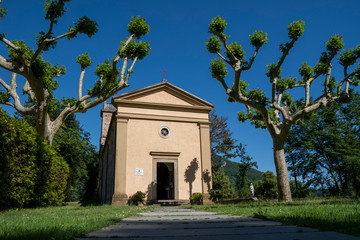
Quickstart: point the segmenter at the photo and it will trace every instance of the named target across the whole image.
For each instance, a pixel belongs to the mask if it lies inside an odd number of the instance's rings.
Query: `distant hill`
[[[238,173],[239,169],[239,163],[228,160],[225,160],[226,165],[223,167],[226,175],[229,177],[230,181],[234,184],[236,184],[237,180]],[[252,168],[248,171],[247,176],[248,177],[250,181],[255,182],[259,180],[261,180],[261,176],[262,172]],[[212,161],[216,163],[221,164],[221,160],[220,157],[212,155]]]

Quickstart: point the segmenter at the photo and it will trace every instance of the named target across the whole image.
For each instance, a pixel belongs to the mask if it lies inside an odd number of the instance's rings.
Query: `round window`
[[[168,127],[164,126],[162,127],[161,127],[159,131],[159,135],[164,138],[168,138],[170,135],[170,129]]]

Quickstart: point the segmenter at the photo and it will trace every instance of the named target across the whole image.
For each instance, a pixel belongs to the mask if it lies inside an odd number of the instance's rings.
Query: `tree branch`
[[[17,51],[20,49],[19,47],[15,45],[10,41],[6,39],[5,38],[0,36],[0,41],[1,41],[10,47]]]
[[[225,62],[228,63],[232,68],[233,66],[230,61],[229,61],[223,56],[222,55],[220,52],[215,53]]]
[[[109,84],[113,82],[115,78],[117,70],[116,68],[118,61],[119,63],[121,53],[123,52],[126,47],[130,42],[133,38],[134,35],[132,33],[120,50],[118,55],[113,61],[112,70],[112,74],[108,82],[107,80],[103,88],[103,89],[100,94],[101,95],[102,95],[109,85]],[[118,84],[120,85],[124,84],[125,80],[123,79],[124,73],[121,78],[121,75],[120,78],[120,82],[123,82]],[[127,63],[126,64],[125,68],[126,70]],[[124,67],[124,62],[123,64],[123,69]],[[127,62],[127,58],[126,57],[126,62]],[[124,61],[125,63],[125,58]],[[124,72],[125,74],[125,69]]]
[[[14,102],[15,103],[12,103],[8,102],[4,104],[11,106],[12,107],[18,112],[23,115],[27,115],[34,114],[36,110],[36,106],[35,105],[29,108],[27,108],[23,107],[20,101],[20,99],[16,91],[17,87],[16,80],[17,74],[15,73],[13,73],[11,78],[11,82],[10,85],[7,85],[0,77],[0,84],[4,86],[4,87],[7,91],[9,95],[13,98]]]
[[[48,31],[46,35],[45,36],[45,40],[43,41],[35,52],[31,59],[29,64],[30,66],[43,49],[48,43],[47,41],[51,34],[55,20],[55,17],[60,8],[60,7],[63,2],[62,0],[59,0],[55,10],[52,16],[51,17]]]
[[[126,56],[123,61],[122,69],[120,73],[120,80],[119,84],[121,84],[125,82],[124,77],[124,76],[126,69],[128,61],[128,59]]]
[[[322,97],[321,100],[318,101],[308,106],[292,115],[290,119],[291,122],[294,123],[298,120],[300,119],[309,113],[310,113],[324,106],[326,106],[329,101],[326,97]]]
[[[231,65],[236,62],[239,61],[234,55],[230,49],[228,47],[226,43],[226,40],[224,39],[222,38],[224,37],[218,36],[223,45],[226,50],[230,55],[230,65]]]
[[[0,54],[0,67],[12,72],[20,73],[20,72],[17,68],[13,63],[2,56]]]
[[[80,100],[82,96],[82,89],[83,81],[85,73],[85,68],[82,68],[79,80],[78,93],[78,100]]]
[[[6,84],[6,83],[1,77],[0,79],[0,84],[8,91],[10,91],[10,86]]]
[[[328,86],[330,79],[331,75],[332,65],[331,61],[329,61],[328,64],[325,80],[324,87],[324,95],[326,96],[330,96],[330,92],[329,91]]]
[[[351,77],[357,75],[355,74],[360,74],[360,72],[354,71],[352,73],[345,75],[345,76],[341,81],[337,89],[337,95],[340,95],[340,92],[343,85],[346,80],[347,83],[348,84],[350,80],[348,79]],[[348,93],[348,86],[346,86],[345,93]]]
[[[136,56],[133,61],[131,66],[130,67],[127,71],[127,74],[125,78],[125,84],[127,85],[129,78],[133,70],[132,70],[138,58]]]
[[[26,94],[30,96],[31,100],[35,101],[35,96],[32,90],[28,81],[27,80],[23,87],[23,95]]]
[[[256,47],[255,51],[254,51],[253,55],[250,59],[249,63],[247,67],[241,70],[249,70],[251,68],[254,61],[257,55],[258,51],[260,48],[261,47]]]
[[[293,47],[294,43],[298,40],[299,36],[295,38],[289,43],[289,44],[286,48],[278,62],[278,63],[274,72],[274,75],[277,76],[279,74],[281,66],[283,63],[286,57],[289,53],[290,49]]]
[[[74,31],[72,32],[68,32],[64,34],[63,34],[51,39],[46,38],[40,45],[32,57],[29,65],[31,65],[36,58],[40,53],[46,46],[49,43],[53,42],[57,40],[73,34],[76,34],[77,32],[78,31]]]

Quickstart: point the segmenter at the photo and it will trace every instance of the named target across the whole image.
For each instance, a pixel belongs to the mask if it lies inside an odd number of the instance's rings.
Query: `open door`
[[[174,163],[160,162],[158,162],[156,168],[157,166],[157,200],[174,200],[174,191],[175,187],[174,180]]]

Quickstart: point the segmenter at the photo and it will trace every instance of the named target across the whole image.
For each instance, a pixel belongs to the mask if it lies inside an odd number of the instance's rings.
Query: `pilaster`
[[[128,118],[121,118],[117,117],[116,122],[117,120],[116,131],[116,143],[115,166],[114,189],[114,194],[112,198],[112,204],[117,205],[127,205],[128,197],[126,193],[126,172],[127,150],[127,134]]]
[[[204,195],[204,202],[205,204],[211,202],[210,198],[210,194],[209,194],[212,187],[211,184],[212,183],[211,178],[211,158],[210,137],[210,124],[209,122],[203,123],[199,123],[200,138],[201,160],[202,188],[202,192]]]

